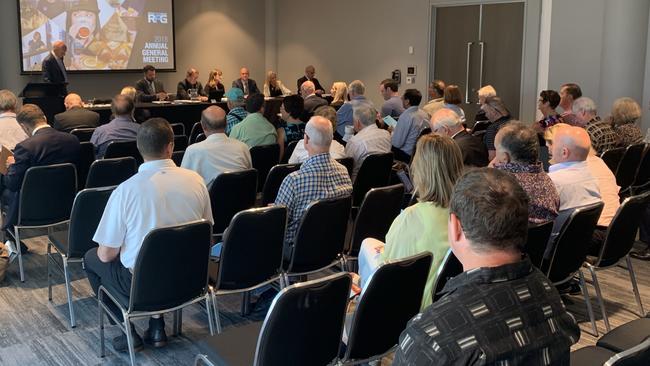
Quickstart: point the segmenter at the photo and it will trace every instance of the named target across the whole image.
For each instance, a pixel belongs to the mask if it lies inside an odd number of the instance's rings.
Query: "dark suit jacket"
[[[249,87],[248,93],[249,95],[261,93],[255,81],[255,80],[249,78],[248,81],[248,89]],[[232,82],[232,87],[241,89],[243,92],[243,86],[242,81],[241,79],[237,79]]]
[[[61,91],[62,95],[67,95],[67,89],[65,85],[65,76],[58,63],[55,57],[50,52],[47,57],[43,60],[42,65],[42,74],[44,82],[58,84],[62,84],[62,89]]]
[[[320,97],[317,95],[307,97],[304,101],[304,110],[309,113],[313,113],[317,108],[321,106],[328,105],[328,103],[326,99]]]
[[[176,99],[181,99],[185,100],[190,99],[189,93],[189,89],[196,88],[199,96],[207,96],[202,85],[199,81],[194,85],[189,84],[188,79],[184,79],[178,83],[177,88],[177,94]]]
[[[316,92],[317,91],[320,90],[324,92],[325,92],[325,90],[321,85],[317,78],[313,78],[310,80],[314,83]],[[297,90],[300,91],[300,88],[303,83],[308,80],[306,76],[304,76],[297,80]]]
[[[463,156],[463,161],[465,166],[484,167],[488,165],[488,153],[485,145],[481,139],[468,133],[464,129],[457,134],[453,138],[459,146]]]
[[[136,92],[136,101],[143,102],[150,102],[158,100],[156,94],[161,92],[165,92],[164,87],[162,83],[156,79],[154,80],[155,92],[151,89],[148,81],[143,78],[137,82],[135,86]]]
[[[76,128],[96,128],[99,124],[100,115],[96,112],[85,109],[81,107],[75,107],[64,112],[54,115],[53,127],[57,130],[65,132],[69,132]]]

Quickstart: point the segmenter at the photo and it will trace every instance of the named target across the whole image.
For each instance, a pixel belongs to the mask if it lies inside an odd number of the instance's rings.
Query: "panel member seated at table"
[[[230,137],[245,143],[251,148],[257,146],[278,143],[278,136],[276,128],[264,116],[264,96],[258,93],[250,95],[246,101],[246,109],[249,114],[243,121],[234,126],[230,133]]]
[[[157,100],[162,101],[167,99],[167,95],[164,89],[163,83],[156,79],[156,70],[154,66],[150,65],[147,65],[143,67],[144,78],[138,81],[135,86],[136,92],[136,102],[152,102]]]
[[[305,81],[312,81],[315,86],[315,93],[321,96],[325,91],[321,84],[315,76],[315,68],[312,64],[305,67],[305,75],[297,80],[297,87],[299,90]]]
[[[221,101],[225,93],[225,86],[223,85],[222,78],[223,74],[220,69],[213,69],[209,74],[208,82],[206,84],[204,88],[204,92],[208,97],[209,100],[214,100],[217,102]]]
[[[139,129],[140,125],[134,121],[133,115],[134,109],[134,101],[129,97],[121,94],[114,97],[111,104],[111,111],[115,117],[112,121],[95,129],[91,137],[90,141],[95,147],[96,156],[98,159],[104,157],[108,144],[112,141],[124,141],[135,140]]]
[[[291,90],[286,87],[277,77],[277,73],[273,71],[268,71],[267,74],[266,81],[264,85],[264,93],[265,97],[278,97],[290,95],[292,93]]]
[[[251,72],[245,67],[240,68],[240,78],[232,82],[232,87],[241,89],[245,95],[249,95],[261,93],[255,81],[249,77]]]
[[[202,85],[198,79],[199,75],[199,71],[194,68],[189,68],[186,73],[186,78],[178,83],[177,88],[177,95],[176,99],[186,100],[191,99],[190,93],[190,89],[194,89],[199,97],[200,100],[204,102],[208,100]]]
[[[83,107],[82,100],[79,94],[69,93],[64,100],[64,104],[67,111],[54,115],[53,127],[60,131],[69,132],[76,128],[96,128],[99,124],[100,117],[98,113],[88,110]]]

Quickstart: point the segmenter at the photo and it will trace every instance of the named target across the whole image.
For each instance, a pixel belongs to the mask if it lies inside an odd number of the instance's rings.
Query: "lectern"
[[[49,124],[52,124],[55,115],[64,111],[65,111],[64,101],[65,93],[65,84],[55,83],[28,83],[22,91],[20,95],[23,99],[23,104],[34,104],[39,106],[43,111]]]

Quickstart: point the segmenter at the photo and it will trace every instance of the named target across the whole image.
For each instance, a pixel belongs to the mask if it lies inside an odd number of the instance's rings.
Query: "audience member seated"
[[[542,113],[543,117],[540,121],[537,122],[536,128],[543,131],[545,129],[558,123],[562,123],[564,122],[560,114],[557,113],[556,108],[559,104],[560,100],[560,96],[556,91],[552,90],[543,90],[540,94],[537,106],[538,110]]]
[[[375,122],[377,115],[375,108],[367,102],[358,100],[351,103],[353,110],[353,126],[356,133],[347,143],[345,147],[346,156],[353,158],[354,164],[352,176],[353,182],[363,162],[368,155],[379,153],[386,153],[391,151],[391,137],[388,131],[378,128]],[[336,117],[340,117],[339,112]]]
[[[481,107],[485,102],[487,98],[493,97],[497,97],[497,93],[492,85],[485,85],[478,90],[477,93],[479,104],[479,109],[475,117],[475,122],[483,121],[487,121],[489,120],[486,116],[484,111]]]
[[[152,116],[149,110],[144,108],[136,108],[134,111],[134,119],[137,123],[141,124]],[[120,94],[125,95],[132,99],[135,103],[136,99],[136,89],[131,86],[126,86],[121,90]]]
[[[132,86],[126,86],[122,88],[119,94],[128,96],[130,98],[135,102],[136,102],[136,97],[137,93],[136,89]]]
[[[608,150],[614,148],[618,145],[618,137],[611,124],[601,120],[597,113],[597,107],[593,100],[587,97],[582,97],[574,101],[572,108],[576,120],[580,122],[584,127],[589,135],[593,147],[599,155]]]
[[[260,93],[260,91],[256,84],[255,80],[249,78],[250,74],[248,69],[245,67],[240,68],[240,78],[233,81],[232,84],[232,88],[237,88],[241,89],[246,96]]]
[[[431,128],[434,133],[447,136],[451,138],[456,142],[460,149],[463,157],[463,162],[466,167],[484,167],[488,165],[488,153],[486,148],[480,138],[469,134],[463,126],[459,117],[456,113],[449,109],[441,108],[432,115],[430,122]]]
[[[336,131],[341,137],[345,136],[345,128],[348,126],[353,126],[353,102],[363,102],[372,105],[371,101],[365,97],[365,85],[360,80],[355,80],[348,85],[348,95],[350,99],[350,103],[343,104],[337,111],[337,126]]]
[[[528,196],[528,221],[533,224],[553,221],[557,217],[560,205],[560,198],[554,183],[544,171],[542,164],[539,160],[539,141],[536,131],[519,121],[513,121],[500,129],[495,138],[496,156],[491,163],[494,168],[507,172],[514,176]]]
[[[281,138],[278,140],[282,140],[284,145],[285,145],[293,141],[297,141],[303,138],[305,123],[299,118],[303,115],[304,107],[304,103],[302,98],[297,95],[290,95],[285,97],[280,108],[281,118],[279,122],[279,126],[281,130]]]
[[[303,120],[307,120],[313,115],[313,111],[317,108],[324,105],[328,105],[328,102],[315,93],[315,87],[313,81],[305,81],[300,88],[300,94],[304,101],[304,109]]]
[[[293,164],[304,163],[309,157],[308,151],[305,148],[304,143],[304,139],[299,140],[294,149],[292,154],[288,160],[288,163]],[[328,120],[332,125],[332,131],[334,131],[336,124],[336,110],[330,106],[321,106],[314,111],[314,116],[321,116]],[[332,140],[329,151],[332,159],[341,159],[346,157],[345,152],[345,147],[335,140]]]
[[[392,79],[386,79],[381,82],[379,89],[380,93],[384,100],[384,102],[381,107],[381,117],[391,116],[395,119],[398,119],[405,110],[402,99],[400,97],[398,91],[399,86],[397,82]]]
[[[509,111],[503,102],[500,97],[488,97],[480,107],[484,111],[487,118],[491,123],[487,128],[483,137],[483,141],[488,151],[488,158],[490,162],[493,159],[495,155],[494,139],[498,130],[512,120],[512,118]]]
[[[156,228],[181,224],[202,219],[213,223],[209,195],[202,178],[197,174],[189,170],[177,167],[171,159],[173,148],[173,131],[168,122],[160,118],[153,118],[142,124],[137,136],[137,146],[145,161],[140,167],[138,173],[117,187],[110,197],[96,231],[93,239],[99,246],[88,251],[84,257],[85,268],[90,285],[96,295],[100,286],[108,286],[126,299],[130,296],[132,275],[143,240],[150,231]],[[144,334],[144,340],[158,348],[164,346],[167,340],[163,318],[158,315],[149,319],[149,327]],[[126,334],[113,338],[113,348],[119,352],[127,352]],[[136,351],[143,349],[143,340],[132,325],[132,337]],[[112,302],[108,305],[119,320],[123,315]],[[183,250],[181,242],[178,250]]]
[[[456,85],[448,85],[444,90],[444,99],[443,108],[451,109],[453,111],[460,117],[461,123],[465,124],[466,120],[465,113],[461,107],[462,101],[462,96],[459,87]]]
[[[83,107],[83,103],[81,98],[78,94],[70,93],[64,99],[65,112],[59,113],[54,116],[53,127],[59,131],[68,132],[76,128],[94,128],[98,126],[100,117],[98,113],[93,111],[88,110]]]
[[[227,137],[225,133],[226,121],[226,113],[221,107],[215,106],[210,106],[203,111],[201,117],[201,125],[206,136],[206,140],[190,145],[186,150],[182,160],[181,167],[197,172],[203,179],[206,186],[210,187],[215,178],[222,173],[228,171],[235,171],[253,168],[248,146],[240,141]]]
[[[359,271],[362,287],[366,285],[370,276],[382,262],[404,258],[427,251],[433,253],[433,260],[425,287],[421,306],[422,310],[431,304],[433,287],[438,269],[449,248],[447,230],[447,224],[449,217],[449,203],[454,185],[463,172],[463,165],[459,148],[449,137],[431,134],[419,139],[411,167],[411,174],[414,186],[414,195],[419,202],[402,211],[394,220],[386,236],[386,244],[374,238],[367,238],[362,243],[359,259]]]
[[[25,175],[28,169],[32,167],[64,163],[71,163],[76,164],[80,153],[80,142],[75,136],[56,130],[48,125],[44,113],[38,106],[31,104],[24,104],[16,116],[16,120],[29,137],[15,145],[12,156],[7,158],[7,173],[1,177],[0,186],[2,193],[2,204],[8,206],[2,229],[13,232],[13,227],[17,222],[18,217],[20,192]],[[8,242],[10,252],[16,252],[12,242]],[[0,92],[0,98],[5,94]],[[48,181],[42,184],[47,185]]]
[[[573,105],[574,101],[583,96],[581,89],[577,84],[573,83],[566,83],[561,86],[560,93],[560,101],[559,105],[563,112],[561,116],[564,122],[571,125],[584,127],[581,121],[577,119],[573,111]]]
[[[643,133],[642,132],[637,124],[640,120],[641,116],[641,108],[637,102],[633,99],[628,97],[624,97],[616,100],[613,104],[611,113],[608,122],[610,122],[618,138],[618,147],[626,147],[630,145],[642,143],[644,139]]]
[[[197,97],[202,101],[207,101],[208,99],[203,87],[200,81],[198,81],[199,75],[199,71],[194,68],[189,68],[186,73],[186,78],[179,82],[177,86],[177,94],[176,99],[185,100],[192,99],[191,90],[195,91]]]
[[[96,156],[98,159],[104,156],[109,143],[113,141],[124,141],[135,140],[140,126],[133,118],[134,108],[133,100],[124,95],[118,95],[113,98],[111,106],[111,110],[115,118],[107,124],[97,127],[91,137],[90,141],[95,147]]]
[[[454,254],[463,266],[463,273],[450,279],[442,290],[443,297],[412,319],[400,337],[393,365],[491,365],[495,364],[522,365],[569,365],[570,346],[578,341],[581,332],[574,319],[566,310],[558,293],[545,276],[522,256],[521,249],[526,243],[527,229],[527,195],[512,176],[495,169],[482,168],[469,171],[456,183],[451,199],[448,234],[450,246]]]
[[[217,102],[221,101],[225,93],[225,86],[223,85],[222,78],[223,74],[220,69],[213,69],[209,74],[208,82],[206,84],[204,88],[204,93],[208,98],[210,100],[214,100]]]
[[[278,143],[278,135],[276,129],[264,116],[264,96],[260,93],[249,95],[246,101],[246,109],[249,114],[244,120],[233,127],[230,134],[230,137],[248,144],[249,148],[256,146]]]
[[[312,64],[305,67],[305,75],[297,80],[297,89],[299,90],[305,81],[313,81],[315,88],[315,93],[320,96],[325,92],[318,79],[314,77],[315,75],[315,68]]]
[[[288,220],[285,238],[285,258],[290,258],[291,254],[289,248],[293,243],[301,219],[308,205],[317,200],[329,199],[347,196],[352,193],[352,183],[345,167],[332,159],[329,153],[333,134],[331,122],[323,117],[313,116],[308,122],[305,128],[304,146],[310,157],[301,166],[299,170],[288,175],[283,181],[274,204],[286,206],[288,211]]]
[[[334,82],[330,90],[333,99],[330,104],[333,108],[337,109],[341,107],[347,100],[348,96],[348,85],[344,82],[340,81],[338,82]]]
[[[17,98],[11,91],[5,89],[0,91],[0,144],[9,150],[13,150],[17,144],[27,139],[27,135],[23,129],[16,120]]]
[[[445,85],[444,81],[440,80],[433,80],[430,84],[428,90],[429,96],[431,100],[421,108],[430,116],[433,116],[434,113],[443,107],[444,101],[444,93]]]
[[[167,94],[164,89],[163,83],[156,79],[156,70],[154,66],[151,65],[147,65],[143,67],[144,78],[138,81],[135,86],[137,96],[135,101],[142,102],[162,101],[167,99]]]
[[[229,111],[227,115],[227,121],[226,134],[229,136],[233,128],[233,127],[244,120],[248,115],[248,113],[245,108],[245,100],[244,95],[241,89],[237,88],[231,88],[225,95],[227,99],[227,104]]]
[[[264,89],[264,93],[265,97],[277,97],[286,96],[291,94],[291,90],[284,86],[282,82],[277,78],[276,72],[272,71],[268,71],[267,74],[266,81],[263,87]]]
[[[423,129],[428,126],[428,117],[426,113],[419,108],[422,97],[421,93],[416,89],[407,89],[401,99],[405,109],[399,118],[391,136],[392,150],[395,155],[395,159],[408,163],[411,159],[412,154],[419,136]]]

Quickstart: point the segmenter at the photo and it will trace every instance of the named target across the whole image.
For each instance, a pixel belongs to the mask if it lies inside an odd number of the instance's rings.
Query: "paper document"
[[[0,174],[5,175],[7,174],[8,167],[7,166],[7,161],[10,156],[13,156],[13,153],[3,145],[0,152]]]

